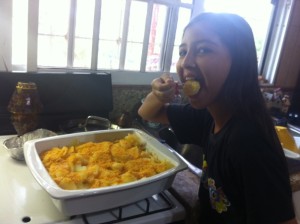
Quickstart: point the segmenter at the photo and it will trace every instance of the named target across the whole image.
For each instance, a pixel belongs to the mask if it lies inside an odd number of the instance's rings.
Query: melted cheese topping
[[[55,147],[42,153],[41,156],[41,160],[52,178],[61,188],[71,190],[96,188],[121,184],[134,181],[152,176],[167,170],[174,166],[168,161],[161,161],[152,153],[146,150],[145,146],[135,134],[129,134],[128,136],[115,142],[105,141],[97,143],[89,142],[75,146]]]

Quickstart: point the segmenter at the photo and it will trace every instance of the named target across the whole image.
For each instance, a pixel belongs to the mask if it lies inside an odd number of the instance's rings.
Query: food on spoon
[[[196,94],[200,89],[200,83],[198,81],[194,80],[188,80],[184,83],[183,88],[183,90],[184,94],[188,96],[192,96]]]

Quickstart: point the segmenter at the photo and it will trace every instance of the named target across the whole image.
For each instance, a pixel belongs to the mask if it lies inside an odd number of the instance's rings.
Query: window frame
[[[274,8],[273,13],[270,24],[270,28],[267,39],[266,48],[263,53],[263,58],[260,63],[259,68],[260,75],[262,75],[265,79],[269,81],[269,85],[271,86],[275,85],[276,79],[278,75],[278,69],[284,45],[284,42],[286,38],[286,33],[294,3],[295,0],[272,0],[272,4],[274,4]]]

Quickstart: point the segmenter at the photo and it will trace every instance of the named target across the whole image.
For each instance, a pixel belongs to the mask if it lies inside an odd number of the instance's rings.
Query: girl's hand
[[[175,92],[175,85],[176,85],[174,80],[170,75],[165,73],[160,77],[156,79],[153,80],[151,84],[152,88],[152,92],[157,98],[157,99],[163,103],[167,103],[171,102],[174,98]]]

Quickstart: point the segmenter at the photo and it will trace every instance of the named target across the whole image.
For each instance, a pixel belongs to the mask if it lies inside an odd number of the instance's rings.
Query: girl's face
[[[183,83],[190,78],[200,82],[201,88],[197,94],[188,97],[192,106],[199,109],[211,106],[215,103],[218,95],[229,73],[231,65],[231,57],[228,49],[221,41],[219,37],[211,30],[208,24],[204,22],[199,22],[187,28],[183,36],[182,42],[179,48],[179,59],[176,66],[179,77]]]

